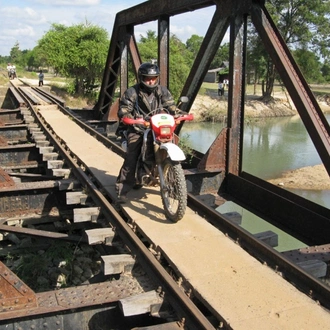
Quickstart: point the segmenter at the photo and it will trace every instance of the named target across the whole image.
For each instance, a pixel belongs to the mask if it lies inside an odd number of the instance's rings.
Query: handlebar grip
[[[121,119],[122,122],[127,125],[141,124],[143,125],[145,121],[144,120],[143,118],[134,119],[134,118],[125,117]]]

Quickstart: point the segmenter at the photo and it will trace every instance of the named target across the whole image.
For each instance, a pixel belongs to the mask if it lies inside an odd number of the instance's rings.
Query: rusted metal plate
[[[224,170],[226,165],[226,149],[225,149],[227,137],[227,129],[223,129],[214,141],[211,146],[198,165],[197,168],[200,171],[206,170],[212,172]]]
[[[0,190],[3,187],[7,187],[14,186],[15,184],[12,178],[0,167]]]
[[[0,319],[3,320],[23,317],[37,315],[44,315],[51,313],[79,308],[105,304],[118,301],[121,299],[144,292],[138,280],[129,276],[121,276],[119,280],[107,281],[101,283],[86,285],[39,293],[36,294],[38,305],[32,306],[29,304],[23,309],[15,311],[12,310],[0,311]]]
[[[295,262],[299,262],[311,260],[319,260],[323,261],[328,262],[330,261],[330,244],[324,244],[326,245],[314,246],[308,247],[295,250],[292,250],[284,252],[282,254],[290,259]]]
[[[2,263],[0,261],[0,312],[13,311],[35,307],[37,307],[37,301],[35,293],[23,282],[9,269]]]

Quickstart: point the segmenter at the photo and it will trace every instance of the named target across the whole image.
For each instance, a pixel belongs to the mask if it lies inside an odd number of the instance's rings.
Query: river
[[[309,166],[323,164],[299,116],[293,117],[261,118],[245,124],[244,128],[243,145],[243,161],[242,170],[265,180],[281,177],[283,172]],[[276,228],[271,226],[247,211],[229,201],[217,209],[221,213],[237,211],[242,215],[242,226],[246,229],[253,233],[267,230],[271,230],[279,234],[279,246],[276,248],[281,251],[298,248],[304,246],[304,244],[288,237]],[[221,123],[202,123],[186,122],[181,132],[180,136],[185,138],[189,146],[198,151],[205,153],[225,125]],[[315,190],[292,190],[294,193],[325,207],[330,208],[330,190],[319,191]],[[326,115],[328,122],[330,122],[330,115]]]

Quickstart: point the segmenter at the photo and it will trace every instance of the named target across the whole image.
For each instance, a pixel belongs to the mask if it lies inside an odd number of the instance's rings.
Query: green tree
[[[221,45],[217,51],[213,60],[210,66],[210,69],[215,69],[219,67],[220,67],[223,62],[229,61],[229,43],[224,43],[226,44]],[[222,71],[222,73],[226,73],[228,72]]]
[[[191,64],[194,61],[202,44],[204,38],[200,36],[196,35],[192,35],[186,42],[186,49],[189,51],[191,59]]]
[[[191,52],[188,51],[185,44],[180,41],[175,35],[171,35],[170,39],[169,74],[169,88],[174,98],[178,99],[184,83],[188,75],[191,61]],[[146,37],[140,36],[140,42],[137,43],[141,58],[143,62],[149,62],[158,58],[158,44],[156,32],[148,30]]]
[[[305,78],[308,83],[320,83],[324,82],[324,78],[322,77],[321,70],[321,64],[318,57],[312,52],[306,49],[302,48],[303,49],[298,49],[294,51],[293,50],[293,55],[295,59],[295,60],[300,67],[303,74]]]
[[[327,59],[323,64],[321,68],[322,75],[327,82],[330,82],[330,63]]]
[[[329,57],[330,41],[328,37],[330,30],[330,0],[315,0],[311,1],[295,0],[267,0],[266,6],[288,47],[293,51],[296,49],[308,49],[316,54],[325,58]],[[262,62],[265,66],[264,73],[264,77],[267,87],[264,91],[264,97],[269,98],[273,90],[273,86],[276,76],[275,68],[266,52],[256,48],[261,47],[258,41],[252,46],[250,46],[250,55],[255,56],[262,54],[263,59]],[[306,62],[302,61],[302,64]]]
[[[59,24],[53,24],[51,29],[39,40],[38,45],[37,53],[40,61],[44,60],[50,65],[54,67],[55,71],[68,78],[74,78],[74,92],[82,96],[86,91],[86,86],[94,85],[102,79],[109,45],[108,34],[106,30],[86,22],[84,24],[80,24],[69,27]]]
[[[221,45],[218,50],[210,66],[210,69],[214,69],[219,68],[223,61],[229,61],[229,43],[224,43],[226,44]],[[202,44],[204,38],[200,36],[196,35],[192,35],[186,42],[186,47],[187,49],[191,55],[191,62],[192,64],[197,55],[198,51],[199,51]]]
[[[10,53],[10,57],[12,64],[16,65],[20,65],[24,64],[22,62],[23,55],[22,57],[22,51],[20,50],[18,40],[12,48],[11,47]]]

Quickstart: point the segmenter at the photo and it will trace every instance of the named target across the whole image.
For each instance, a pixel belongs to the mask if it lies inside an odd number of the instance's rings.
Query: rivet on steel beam
[[[180,287],[181,286],[183,281],[182,277],[179,277],[177,281],[177,283]]]
[[[217,328],[222,329],[224,325],[222,321],[221,323],[220,321],[219,326],[219,327]]]
[[[159,286],[156,291],[157,291],[158,295],[162,290],[162,287],[160,286]]]

